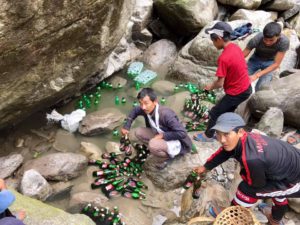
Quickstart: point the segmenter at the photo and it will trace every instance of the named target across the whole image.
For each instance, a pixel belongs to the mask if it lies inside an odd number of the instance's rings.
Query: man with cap
[[[278,225],[282,224],[282,219],[288,208],[287,197],[296,198],[300,198],[300,151],[291,145],[285,142],[255,133],[249,133],[244,130],[245,123],[241,117],[237,114],[230,112],[222,114],[218,119],[216,123],[211,129],[216,133],[216,137],[222,146],[209,158],[203,166],[194,169],[198,174],[202,174],[213,169],[230,158],[234,158],[240,163],[241,167],[240,174],[243,180],[239,185],[235,196],[232,201],[232,205],[240,205],[246,207],[251,207],[260,199],[272,198],[273,202],[273,206],[271,207],[263,203],[258,206],[267,217],[271,225]],[[217,206],[210,207],[210,214],[215,215],[220,211]]]
[[[226,94],[218,103],[215,107],[212,108],[209,114],[209,119],[206,131],[203,133],[196,134],[194,137],[195,140],[204,142],[211,141],[214,133],[211,131],[211,127],[213,127],[218,117],[222,114],[228,112],[233,112],[239,104],[246,100],[251,94],[252,90],[248,74],[247,65],[242,51],[240,47],[230,41],[230,34],[232,33],[232,29],[230,25],[224,22],[217,22],[212,28],[206,29],[206,33],[210,34],[210,37],[214,45],[218,50],[223,49],[223,51],[219,57],[217,62],[218,66],[216,73],[217,79],[212,83],[205,86],[204,89],[209,90],[217,89],[223,87]]]

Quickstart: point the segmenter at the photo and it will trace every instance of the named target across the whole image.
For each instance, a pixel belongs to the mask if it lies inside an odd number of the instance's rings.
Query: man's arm
[[[163,139],[167,141],[174,140],[179,140],[184,139],[187,135],[186,131],[180,122],[177,116],[174,112],[170,110],[166,110],[162,116],[163,116],[164,126],[168,127],[169,129],[169,131],[164,132],[162,136]]]
[[[268,67],[263,70],[258,72],[255,74],[251,76],[251,80],[254,81],[267,74],[268,73],[269,73],[277,69],[280,65],[284,57],[286,52],[277,52],[276,57],[275,55],[274,63]]]
[[[218,79],[214,81],[214,82],[205,86],[204,89],[209,91],[210,90],[217,89],[223,87],[224,82],[225,78],[223,77],[218,77]]]
[[[0,179],[0,191],[5,190],[3,189],[7,189],[5,182],[3,179]]]
[[[144,114],[143,110],[138,106],[136,107],[134,107],[127,117],[126,120],[126,122],[121,130],[121,132],[123,135],[128,134],[131,127],[132,123],[136,118],[137,116],[142,115]]]
[[[247,47],[243,50],[244,58],[245,58],[249,55],[252,50],[247,48]]]

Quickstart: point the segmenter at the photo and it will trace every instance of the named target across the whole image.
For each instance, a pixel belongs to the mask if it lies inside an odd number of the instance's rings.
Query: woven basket
[[[194,223],[201,224],[226,225],[261,225],[252,212],[252,211],[246,208],[239,206],[232,206],[225,209],[214,219],[207,217],[198,217],[191,219],[188,223],[188,225],[192,225]]]

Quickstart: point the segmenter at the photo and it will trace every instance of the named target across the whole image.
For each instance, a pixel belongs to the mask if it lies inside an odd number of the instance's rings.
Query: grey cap
[[[226,32],[230,34],[233,32],[232,28],[228,23],[224,22],[216,22],[214,26],[205,30],[205,33],[209,34],[213,34],[213,33],[221,37],[224,37],[224,32]]]
[[[225,113],[218,117],[218,118],[215,125],[210,129],[215,130],[217,130],[223,132],[229,132],[235,128],[237,127],[241,127],[245,126],[245,123],[241,116],[235,113],[229,112],[227,113]]]

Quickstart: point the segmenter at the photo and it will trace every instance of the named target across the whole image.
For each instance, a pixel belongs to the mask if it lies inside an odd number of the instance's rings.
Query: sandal
[[[292,145],[298,145],[296,144],[300,143],[300,130],[297,130],[295,133],[287,137],[287,142]]]
[[[195,141],[204,142],[212,142],[214,141],[213,138],[209,138],[204,135],[204,133],[198,133],[197,135],[196,133],[193,137],[193,138]]]
[[[278,221],[275,221],[272,217],[272,207],[269,205],[265,203],[261,203],[258,205],[258,209],[266,216],[268,220],[270,225],[284,225],[283,221],[282,220]]]
[[[216,206],[210,205],[212,206],[209,206],[208,210],[210,215],[215,218],[219,215],[217,214],[220,214],[223,210],[223,208]]]

